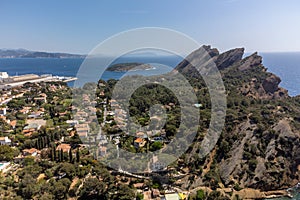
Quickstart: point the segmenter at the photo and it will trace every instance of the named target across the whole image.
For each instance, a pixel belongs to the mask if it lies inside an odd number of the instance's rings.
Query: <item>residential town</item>
[[[13,187],[0,192],[0,195],[8,189],[13,197],[24,196],[37,196],[40,200],[44,196],[52,196],[56,199],[71,199],[77,196],[92,195],[87,192],[88,181],[93,181],[104,184],[102,174],[98,174],[93,170],[100,168],[115,179],[114,187],[128,187],[128,195],[140,199],[187,199],[188,191],[183,191],[171,187],[167,184],[156,183],[149,179],[152,171],[157,172],[167,173],[169,169],[159,163],[154,156],[148,168],[143,175],[130,173],[121,169],[107,168],[98,162],[110,154],[108,143],[133,152],[140,152],[155,151],[160,149],[169,142],[166,136],[165,130],[145,130],[140,126],[130,132],[122,133],[121,129],[126,128],[126,120],[127,114],[115,100],[109,98],[105,91],[107,87],[105,82],[99,82],[97,97],[93,99],[85,93],[82,97],[82,104],[72,103],[72,96],[70,88],[64,83],[56,82],[29,83],[1,91],[0,112],[0,155],[1,181],[13,176],[15,184],[21,184],[24,180],[24,172],[35,166],[39,169],[29,178],[38,184],[55,180],[57,185],[60,180],[68,180],[64,191],[74,191],[73,195],[54,192],[50,193],[42,193],[34,191],[19,191]],[[48,163],[46,167],[41,167],[41,163]],[[70,169],[75,171],[70,174]]]
[[[190,105],[201,112],[203,119],[200,123],[200,130],[196,140],[185,153],[176,157],[176,161],[169,161],[170,157],[159,153],[167,151],[177,132],[180,122],[180,112],[178,100],[164,88],[158,85],[145,85],[131,95],[129,110],[124,107],[124,101],[112,97],[112,91],[117,81],[111,79],[106,81],[101,80],[96,83],[87,83],[81,88],[70,88],[65,82],[27,82],[22,85],[1,90],[0,113],[0,199],[68,199],[72,200],[95,199],[110,199],[114,200],[125,199],[165,200],[204,199],[240,199],[254,197],[288,196],[286,191],[263,192],[249,188],[244,188],[233,180],[226,186],[221,182],[216,163],[218,154],[228,157],[226,149],[230,149],[228,141],[219,144],[204,158],[198,157],[197,143],[203,139],[204,127],[209,127],[209,105],[204,101]],[[251,173],[256,168],[257,163],[252,157],[255,153],[250,153],[248,149],[242,149],[242,155],[251,168],[247,172]],[[157,112],[151,114],[149,107],[154,104],[158,106]],[[178,140],[174,147],[175,151],[186,141]],[[248,102],[238,100],[238,104],[244,105]],[[260,105],[259,102],[253,101],[253,105]],[[229,101],[237,101],[235,97]],[[192,126],[185,130],[193,130]],[[164,111],[167,117],[163,118]],[[236,111],[232,108],[230,112]],[[254,115],[251,119],[258,116]]]

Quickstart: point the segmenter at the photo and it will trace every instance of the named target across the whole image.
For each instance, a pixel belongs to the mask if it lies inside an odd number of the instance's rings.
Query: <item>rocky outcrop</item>
[[[210,56],[210,57],[214,57],[219,55],[219,53],[218,49],[214,48],[210,48],[212,47],[209,45],[203,45],[202,48],[205,49]]]
[[[222,70],[231,66],[237,63],[242,60],[242,59],[244,52],[244,48],[236,48],[223,53],[218,56],[215,62],[218,68],[218,69]]]
[[[179,63],[175,69],[182,73],[186,75],[193,76],[195,75],[195,71],[194,66],[189,62],[193,61],[195,64],[196,62],[198,66],[202,64],[204,65],[207,61],[215,59],[219,54],[219,51],[216,49],[208,45],[209,46],[204,45],[187,56],[183,61]]]
[[[242,60],[240,65],[239,68],[240,71],[243,71],[262,64],[262,57],[257,54],[257,52],[255,52],[255,53],[249,56]]]
[[[241,93],[246,96],[256,99],[283,99],[288,97],[288,92],[286,89],[279,87],[280,79],[280,78],[273,74],[262,80],[262,83],[257,80],[257,78],[253,78],[248,82],[244,83],[240,88]]]
[[[190,61],[196,58],[199,59],[202,57],[200,56],[205,57],[205,58],[199,61],[204,63],[210,59],[214,60],[215,65],[219,68],[218,69],[222,70],[231,66],[241,61],[244,53],[244,48],[238,48],[227,51],[219,55],[219,51],[215,48],[210,48],[212,47],[208,45],[205,45],[191,53],[190,55],[180,63],[178,65],[176,68],[179,71],[188,71],[191,66],[189,62],[187,61]],[[205,56],[206,53],[209,57]]]
[[[273,73],[272,75],[268,77],[263,81],[262,85],[264,89],[267,93],[271,93],[274,94],[277,90],[278,92],[279,86],[278,88],[280,81],[281,83],[281,79],[277,76],[276,77]]]

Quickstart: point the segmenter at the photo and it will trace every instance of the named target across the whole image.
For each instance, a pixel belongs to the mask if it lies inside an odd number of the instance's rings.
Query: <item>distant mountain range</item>
[[[0,49],[0,58],[83,58],[86,56],[84,55],[75,54],[63,53],[52,53],[46,52],[32,51],[24,49]]]

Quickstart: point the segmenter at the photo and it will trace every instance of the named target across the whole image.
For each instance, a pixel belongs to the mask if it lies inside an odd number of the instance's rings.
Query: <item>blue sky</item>
[[[161,27],[173,29],[187,34],[202,44],[210,44],[222,51],[236,47],[245,47],[247,52],[258,51],[262,52],[279,51],[300,51],[300,1],[296,0],[194,0],[187,1],[179,0],[95,0],[80,0],[76,1],[66,0],[28,0],[24,1],[16,0],[0,0],[0,48],[24,48],[34,50],[57,52],[87,53],[103,40],[122,31],[142,27]]]

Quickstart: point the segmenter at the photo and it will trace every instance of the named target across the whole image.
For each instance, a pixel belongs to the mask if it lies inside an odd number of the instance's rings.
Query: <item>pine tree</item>
[[[48,140],[47,136],[45,136],[43,137],[44,143],[44,147],[48,147],[48,141],[46,140]]]
[[[69,155],[69,160],[71,164],[73,160],[73,156],[72,151],[70,148]]]
[[[46,139],[47,143],[46,141],[47,144],[47,147],[50,147],[50,141],[51,143],[49,135],[46,136],[47,140]]]
[[[50,138],[53,143],[54,139],[54,134],[52,133],[51,132],[50,137]]]
[[[54,138],[55,140],[59,140],[60,138],[59,133],[57,132],[54,133]]]
[[[52,147],[53,149],[54,155],[54,159],[56,162],[57,158],[56,145],[54,143]]]
[[[39,145],[38,140],[35,140],[35,148],[39,149]]]
[[[41,147],[42,150],[45,146],[45,142],[44,137],[41,137],[40,139],[41,143],[40,147]]]
[[[62,148],[60,151],[60,161],[63,162],[64,160],[64,156]]]

